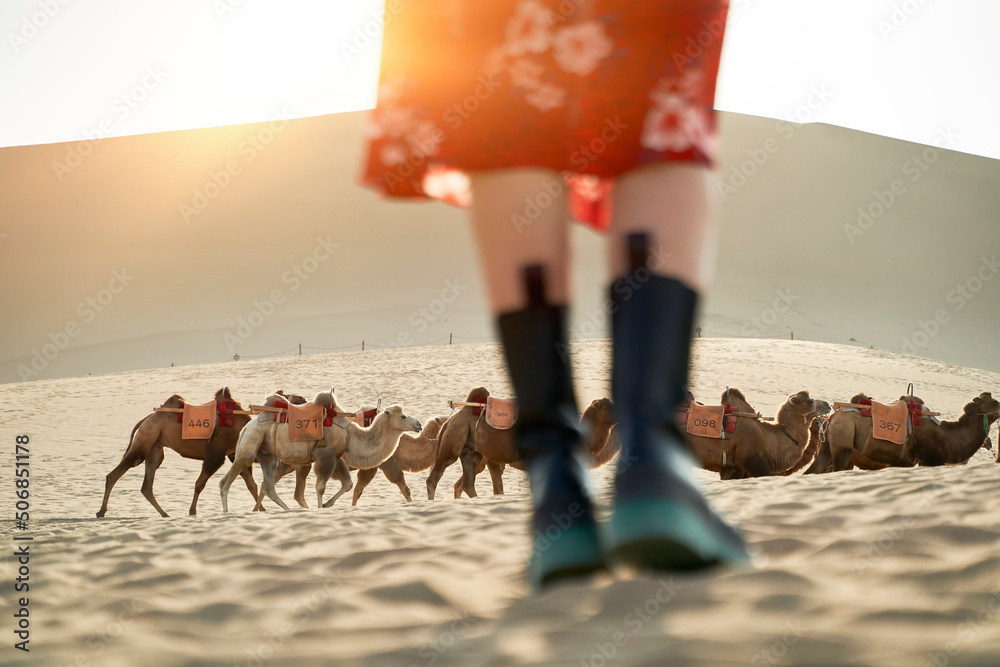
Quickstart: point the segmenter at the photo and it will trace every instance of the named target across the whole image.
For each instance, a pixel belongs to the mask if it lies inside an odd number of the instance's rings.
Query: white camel
[[[315,441],[293,442],[289,440],[288,425],[270,421],[270,415],[262,415],[248,424],[241,433],[232,467],[219,483],[224,512],[228,511],[227,497],[229,488],[236,476],[256,459],[261,465],[264,481],[261,492],[285,510],[289,508],[277,495],[275,487],[275,471],[279,460],[297,468],[312,464],[317,477],[316,486],[318,504],[328,507],[341,495],[351,488],[348,466],[363,468],[377,467],[394,453],[401,434],[408,431],[421,432],[420,421],[406,415],[401,406],[395,405],[380,412],[369,427],[364,428],[343,417],[335,417],[332,425],[324,428],[323,438]],[[335,472],[343,484],[339,492],[324,505],[322,501],[327,482]],[[338,413],[345,412],[337,403],[332,391],[318,393],[312,402],[335,409]],[[264,403],[282,400],[283,397],[271,395]]]

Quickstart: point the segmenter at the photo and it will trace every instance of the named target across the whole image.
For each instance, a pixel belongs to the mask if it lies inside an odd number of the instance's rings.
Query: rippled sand
[[[16,652],[7,629],[0,659],[4,664],[97,665],[297,664],[430,665],[564,664],[569,665],[1000,665],[1000,469],[983,450],[967,466],[858,472],[723,482],[698,471],[713,505],[741,527],[758,556],[754,569],[691,575],[634,576],[625,572],[531,596],[524,583],[529,503],[525,476],[514,469],[505,473],[506,496],[492,497],[487,474],[478,481],[479,499],[452,500],[450,488],[459,467],[447,471],[435,502],[424,499],[426,473],[407,476],[415,501],[410,504],[380,475],[353,509],[345,496],[334,508],[251,514],[252,499],[238,480],[230,494],[231,514],[222,515],[215,475],[202,495],[197,518],[185,515],[199,466],[169,451],[156,479],[157,498],[172,517],[161,519],[140,494],[141,467],[128,472],[114,489],[107,518],[97,519],[106,474],[117,464],[135,422],[174,391],[202,403],[225,383],[244,405],[277,388],[308,394],[334,385],[342,404],[400,403],[422,420],[447,412],[447,399],[463,399],[472,386],[483,383],[498,395],[510,394],[495,345],[470,345],[398,349],[164,369],[0,386],[5,412],[0,429],[2,479],[10,479],[14,434],[31,436],[31,653]],[[785,396],[803,387],[832,402],[862,390],[887,401],[903,393],[909,380],[931,407],[952,417],[981,390],[1000,392],[1000,374],[862,349],[802,342],[701,339],[696,354],[693,390],[704,401],[718,396],[727,383],[741,387],[759,410],[771,416]],[[574,347],[580,402],[608,394],[606,341],[587,341]],[[599,498],[606,508],[612,471],[608,466],[592,475]],[[0,600],[0,616],[10,620],[14,601],[8,591]],[[3,560],[3,581],[13,581],[16,563]],[[290,480],[278,492],[290,502]],[[3,532],[15,532],[7,511]]]

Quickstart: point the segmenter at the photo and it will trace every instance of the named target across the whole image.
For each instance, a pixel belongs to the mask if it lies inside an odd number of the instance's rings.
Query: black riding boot
[[[526,309],[499,315],[498,326],[519,408],[517,425],[519,457],[525,462],[530,481],[534,511],[531,526],[532,550],[529,566],[529,578],[536,589],[556,579],[582,576],[605,568],[591,502],[587,494],[585,465],[581,461],[582,441],[569,357],[565,307],[545,303],[542,267],[529,267],[524,271],[529,300]]]
[[[682,401],[687,382],[691,340],[697,295],[680,281],[651,274],[646,265],[648,254],[648,237],[643,234],[629,236],[630,274],[614,282],[610,291],[613,304],[613,400],[622,447],[616,471],[613,512],[608,537],[610,559],[640,568],[680,570],[748,560],[743,539],[711,510],[695,484],[692,473],[693,463],[676,424],[676,408]]]

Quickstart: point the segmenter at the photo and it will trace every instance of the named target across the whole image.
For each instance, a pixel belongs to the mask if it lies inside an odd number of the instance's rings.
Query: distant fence
[[[252,355],[235,353],[232,358],[237,361],[241,359],[260,359],[286,355],[293,356],[301,356],[306,351],[324,352],[345,351],[355,350],[360,351],[402,347],[398,345],[383,345],[373,344],[363,339],[360,343],[335,347],[320,347],[304,345],[300,343],[288,349],[264,355]],[[769,340],[795,340],[794,332],[789,332],[789,336],[749,336],[708,330],[696,326],[695,337],[703,337],[703,333],[711,337],[730,338],[739,338]],[[450,345],[465,341],[472,342],[493,341],[497,340],[495,336],[473,337],[450,334],[443,337],[414,346]],[[606,337],[612,336],[610,330],[602,330],[589,333],[602,334]]]

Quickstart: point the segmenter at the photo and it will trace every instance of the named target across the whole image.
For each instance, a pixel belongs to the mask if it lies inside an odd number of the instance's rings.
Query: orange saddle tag
[[[512,427],[516,422],[518,414],[518,405],[515,399],[502,399],[489,396],[486,402],[486,422],[492,427],[499,430],[506,430]]]
[[[704,406],[692,404],[689,408],[687,424],[687,432],[693,435],[719,439],[722,439],[724,406]]]
[[[902,400],[886,405],[872,401],[873,438],[885,440],[898,445],[904,444],[907,432],[906,423],[908,412],[906,405]]]
[[[322,439],[324,434],[323,425],[324,417],[323,406],[310,402],[300,406],[294,405],[288,405],[288,416],[289,440],[293,442],[313,441]]]
[[[215,400],[203,405],[192,405],[186,402],[183,408],[182,423],[182,439],[208,439],[212,434],[216,425],[217,409]]]

